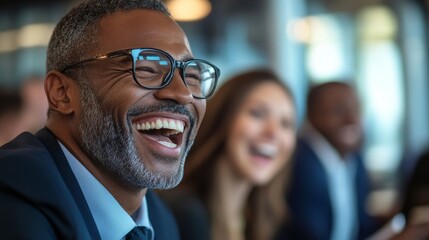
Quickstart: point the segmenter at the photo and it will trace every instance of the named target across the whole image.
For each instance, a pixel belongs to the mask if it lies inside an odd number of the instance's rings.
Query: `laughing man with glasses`
[[[155,0],[86,0],[69,12],[57,25],[48,47],[45,91],[49,103],[48,118],[45,127],[36,134],[24,133],[0,148],[0,221],[5,227],[0,227],[0,237],[6,239],[163,239],[173,240],[179,238],[177,228],[171,215],[150,189],[163,189],[175,187],[182,178],[185,158],[194,140],[205,112],[207,98],[214,92],[220,73],[219,69],[210,62],[193,57],[186,35],[176,22],[172,19],[163,4]]]

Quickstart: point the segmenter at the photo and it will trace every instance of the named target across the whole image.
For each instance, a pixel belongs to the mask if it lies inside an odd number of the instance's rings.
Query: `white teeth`
[[[133,124],[136,129],[140,130],[162,129],[161,128],[174,130],[172,134],[185,131],[184,130],[184,124],[183,122],[170,119],[157,119],[155,120],[150,122],[146,122]]]
[[[255,150],[260,154],[264,155],[268,157],[271,157],[278,153],[278,149],[275,145],[269,144],[257,144],[259,145],[255,145]]]
[[[163,125],[162,121],[158,119],[157,121],[156,119],[155,126],[156,129],[160,129],[164,126]]]
[[[164,146],[172,149],[178,146],[177,145],[177,144],[170,142],[162,141],[158,141],[158,143]]]

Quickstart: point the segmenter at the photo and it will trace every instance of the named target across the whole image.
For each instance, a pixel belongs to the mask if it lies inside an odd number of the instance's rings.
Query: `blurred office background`
[[[350,81],[356,85],[362,99],[366,136],[365,149],[366,163],[376,187],[372,211],[388,211],[400,192],[402,182],[413,165],[413,160],[429,143],[429,72],[428,67],[429,45],[428,20],[429,0],[252,0],[165,0],[174,16],[187,33],[195,56],[208,59],[218,65],[222,71],[221,81],[233,74],[252,67],[269,66],[285,79],[294,92],[299,112],[299,122],[303,119],[306,91],[311,84],[338,79]],[[78,1],[75,0],[0,0],[0,84],[9,87],[17,86],[27,79],[44,76],[45,70],[46,46],[55,24],[66,11]]]

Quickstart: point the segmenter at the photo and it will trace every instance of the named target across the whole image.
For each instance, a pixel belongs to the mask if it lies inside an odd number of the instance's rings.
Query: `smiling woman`
[[[207,103],[207,111],[194,145],[186,161],[184,181],[178,188],[171,192],[164,193],[165,199],[169,202],[178,221],[182,239],[193,240],[216,239],[274,239],[280,225],[287,215],[282,194],[288,173],[288,162],[295,145],[295,109],[293,99],[289,90],[275,74],[265,68],[242,73],[227,81]]]

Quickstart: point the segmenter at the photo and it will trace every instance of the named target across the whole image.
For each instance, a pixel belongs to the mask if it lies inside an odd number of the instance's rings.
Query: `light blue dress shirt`
[[[152,231],[152,240],[154,239],[154,231],[149,219],[146,198],[142,198],[142,204],[138,211],[131,217],[121,206],[107,189],[81,164],[68,150],[60,141],[58,141],[75,176],[79,184],[93,217],[101,237],[104,240],[117,240],[124,239],[124,236],[136,226],[144,226],[148,228]]]
[[[327,174],[328,189],[333,213],[333,228],[331,234],[331,240],[357,239],[358,222],[356,196],[354,180],[356,176],[356,165],[354,160],[349,157],[343,160],[338,153],[326,139],[312,127],[310,123],[305,124],[301,133],[309,143],[320,160]]]

